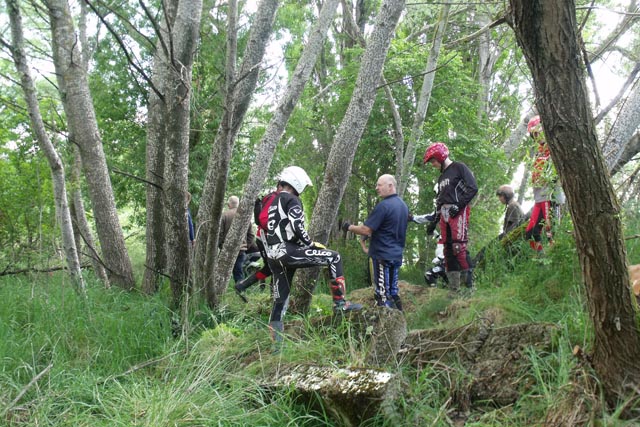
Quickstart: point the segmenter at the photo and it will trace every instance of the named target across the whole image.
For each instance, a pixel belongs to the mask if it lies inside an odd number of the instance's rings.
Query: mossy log
[[[293,390],[300,402],[317,408],[321,412],[326,412],[333,417],[339,426],[359,426],[377,415],[388,411],[397,393],[398,388],[393,374],[381,370],[358,368],[334,368],[325,366],[307,365],[295,365],[285,369],[289,373],[278,378],[272,386],[278,389]]]

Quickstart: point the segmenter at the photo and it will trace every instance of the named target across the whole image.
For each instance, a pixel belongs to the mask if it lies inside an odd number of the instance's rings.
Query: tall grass
[[[272,355],[267,326],[270,305],[268,292],[251,291],[246,306],[230,291],[214,313],[203,306],[194,311],[190,339],[174,338],[171,334],[171,314],[166,307],[166,295],[151,297],[102,288],[89,280],[87,301],[78,298],[63,275],[0,277],[0,426],[334,426],[329,414],[304,406],[286,391],[276,392],[266,385],[290,363],[318,363],[329,366],[360,366],[364,363],[363,344],[352,332],[349,322],[319,327],[315,318],[330,311],[332,301],[326,292],[318,292],[308,316],[286,315],[287,328],[296,323],[299,334],[287,334],[282,354]],[[499,324],[530,322],[552,322],[559,326],[552,353],[526,351],[535,385],[511,406],[497,409],[489,406],[468,416],[465,426],[541,425],[547,411],[566,395],[566,386],[577,366],[570,349],[577,344],[588,350],[591,334],[574,245],[567,225],[557,233],[555,244],[538,257],[525,244],[513,253],[506,253],[500,248],[488,248],[485,266],[476,271],[477,292],[468,298],[451,320],[434,315],[446,311],[453,302],[443,297],[433,299],[406,316],[409,329],[456,326],[475,321],[491,310]],[[454,424],[451,411],[452,389],[465,374],[460,367],[438,368],[436,364],[418,370],[401,362],[384,367],[396,375],[401,386],[394,404],[396,417],[372,419],[367,425],[374,427],[411,425],[446,426]],[[365,280],[366,258],[355,245],[337,249],[355,258],[347,267],[351,290]],[[608,425],[617,425],[617,414],[601,415]],[[420,279],[414,284],[422,284],[420,271],[411,272]]]

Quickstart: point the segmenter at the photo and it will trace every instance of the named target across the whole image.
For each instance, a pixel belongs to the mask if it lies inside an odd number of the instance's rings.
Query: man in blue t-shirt
[[[371,264],[371,280],[374,287],[376,305],[396,308],[402,311],[402,303],[399,295],[398,280],[398,275],[402,260],[409,214],[407,205],[396,193],[396,179],[391,175],[386,174],[379,177],[376,186],[376,192],[382,199],[375,207],[363,225],[354,225],[346,222],[342,225],[342,229],[363,236],[370,236],[370,240],[368,252]]]

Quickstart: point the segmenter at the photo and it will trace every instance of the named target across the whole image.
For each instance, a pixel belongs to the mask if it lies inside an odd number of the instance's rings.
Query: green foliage
[[[32,265],[35,257],[41,256],[48,258],[51,243],[55,241],[59,231],[56,222],[50,169],[43,155],[27,141],[33,142],[28,139],[18,140],[19,148],[4,150],[4,155],[0,155],[0,248],[0,262],[3,269],[17,269]],[[46,253],[37,253],[44,248]]]
[[[627,259],[630,265],[640,264],[640,217],[638,209],[635,209],[634,202],[629,201],[625,207],[623,219],[624,231],[627,254]]]
[[[340,253],[344,263],[345,276],[347,279],[347,286],[349,290],[365,288],[370,287],[370,282],[368,270],[368,256],[363,251],[358,241],[354,238],[345,240],[341,239],[339,244],[330,247],[336,250]]]
[[[95,51],[91,59],[91,67],[89,71],[89,85],[114,193],[119,206],[131,206],[136,214],[131,217],[134,223],[143,224],[145,220],[144,208],[145,204],[146,187],[143,181],[145,177],[145,158],[146,131],[145,114],[149,85],[130,63],[111,33],[107,31],[104,36],[95,40]],[[151,24],[137,10],[123,3],[118,9],[118,19],[110,19],[110,24],[119,35],[128,50],[129,57],[144,71],[147,76],[151,75],[151,58],[154,48],[139,34],[152,34]],[[101,14],[111,15],[112,10],[101,10]],[[139,33],[130,29],[135,27]]]
[[[5,103],[0,106],[0,270],[13,270],[32,265],[37,262],[51,258],[51,248],[59,233],[56,223],[50,168],[46,159],[30,132],[30,125],[25,109],[24,96],[19,88],[1,86],[0,97],[13,100],[9,103]],[[42,104],[43,114],[49,111],[49,102],[45,99]]]

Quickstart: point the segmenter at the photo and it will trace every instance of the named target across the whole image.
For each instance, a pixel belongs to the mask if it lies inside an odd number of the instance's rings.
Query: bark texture
[[[617,162],[612,167],[610,172],[612,176],[616,174],[626,163],[630,162],[634,158],[636,154],[640,152],[640,131],[639,131],[633,135],[625,146]]]
[[[223,207],[222,203],[225,195],[227,177],[235,138],[232,128],[235,106],[234,87],[236,83],[237,37],[237,4],[236,0],[229,0],[227,8],[228,17],[227,28],[225,76],[225,94],[224,113],[220,124],[209,164],[210,171],[215,171],[212,175],[212,181],[208,181],[214,184],[212,194],[214,202],[212,211],[214,220],[207,223],[208,237],[206,241],[206,250],[201,253],[206,255],[204,262],[204,272],[202,284],[206,290],[205,295],[211,307],[216,302],[215,289],[216,275],[215,270],[218,265],[219,227]],[[235,253],[240,249],[236,248]]]
[[[623,159],[629,160],[638,152],[637,147],[633,147],[630,143],[634,134],[638,129],[640,125],[640,83],[637,83],[625,101],[603,146],[603,151],[605,156],[607,169],[610,171],[619,171],[624,164]]]
[[[286,89],[285,93],[279,102],[257,150],[256,158],[251,169],[240,204],[224,243],[218,262],[224,265],[231,265],[237,256],[237,251],[248,227],[253,208],[253,202],[257,196],[266,178],[277,145],[284,131],[289,118],[304,89],[322,49],[329,27],[332,23],[339,0],[327,0],[323,5],[319,18],[312,28],[306,45]],[[225,290],[231,274],[230,268],[215,279],[213,296],[209,302],[210,306],[217,306],[221,295]]]
[[[213,282],[215,265],[212,261],[217,261],[218,229],[223,209],[227,178],[232,149],[239,129],[248,108],[259,77],[260,68],[273,26],[279,0],[262,0],[258,6],[240,68],[233,82],[229,82],[225,100],[224,115],[214,141],[201,197],[197,220],[199,231],[196,243],[194,273],[195,281],[210,290],[214,287],[206,285]],[[234,62],[236,54],[232,53],[228,58],[232,56]],[[215,297],[209,302],[214,303]],[[232,264],[227,268],[232,269]]]
[[[327,243],[332,226],[337,216],[339,206],[346,188],[358,144],[365,127],[375,100],[389,46],[402,11],[404,7],[404,0],[385,0],[381,7],[372,33],[367,43],[353,94],[345,115],[335,136],[335,141],[331,149],[323,182],[313,213],[309,230],[313,240],[323,243]],[[294,289],[295,310],[305,312],[309,309],[315,284],[313,278],[305,274],[301,285]]]
[[[168,48],[171,37],[169,28],[173,26],[176,14],[177,1],[173,0],[165,2],[164,15],[161,20],[157,36],[156,49],[153,66],[152,85],[157,89],[149,91],[149,100],[147,121],[146,164],[145,176],[147,184],[146,191],[146,258],[142,286],[142,291],[147,294],[152,294],[159,289],[166,266],[166,253],[164,227],[164,204],[163,200],[164,152],[166,143],[165,120],[167,113],[165,101],[165,93],[170,71],[170,61]]]
[[[71,209],[73,221],[78,234],[76,237],[76,245],[79,257],[83,253],[81,249],[83,243],[86,250],[85,255],[90,259],[94,270],[94,274],[101,280],[106,288],[110,287],[109,280],[94,237],[86,216],[81,186],[82,161],[78,147],[74,146],[73,150],[74,154],[74,160],[71,173],[70,186],[70,190],[72,201],[72,209]]]
[[[87,80],[87,73],[84,67],[80,50],[67,0],[47,0],[46,5],[49,15],[52,34],[53,55],[59,91],[67,118],[69,131],[74,137],[74,142],[80,149],[84,171],[88,186],[98,235],[103,253],[105,266],[111,282],[126,289],[132,289],[135,284],[131,264],[126,247],[122,230],[117,213],[113,192]]]
[[[583,66],[577,41],[575,5],[572,0],[561,2],[553,0],[511,0],[512,25],[532,73],[536,95],[536,100],[553,160],[563,184],[575,228],[575,238],[585,284],[589,313],[594,326],[593,364],[609,404],[613,407],[631,395],[636,396],[640,377],[640,368],[637,363],[640,356],[640,339],[637,327],[635,310],[631,298],[619,206],[610,183],[604,159],[598,145],[593,116],[588,100]]]
[[[190,261],[189,254],[190,250],[187,208],[189,144],[191,80],[194,55],[198,43],[202,9],[202,0],[178,1],[175,20],[171,30],[171,39],[168,72],[164,96],[166,134],[164,156],[163,183],[164,209],[164,227],[167,262],[166,272],[169,277],[173,297],[172,306],[177,309],[187,289]]]
[[[24,48],[24,35],[22,25],[22,20],[17,0],[6,0],[10,20],[12,39],[12,55],[17,71],[20,76],[22,89],[24,93],[32,129],[40,147],[44,153],[51,169],[56,215],[60,225],[64,250],[67,266],[74,285],[81,293],[85,294],[85,284],[81,273],[79,258],[74,236],[70,210],[67,198],[65,169],[62,161],[45,130],[45,126],[41,115],[35,87],[28,64]]]
[[[72,207],[71,211],[74,224],[74,232],[77,232],[76,238],[78,253],[82,265],[82,255],[88,256],[94,269],[94,273],[103,283],[106,288],[110,288],[110,283],[93,234],[88,222],[84,205],[81,182],[82,172],[82,161],[80,151],[78,147],[74,145],[73,152],[74,159],[71,173],[70,188],[71,186]],[[87,33],[87,27],[88,7],[85,2],[80,2],[80,16],[78,22],[78,28],[82,51],[82,59],[83,67],[87,69],[93,50],[90,45]],[[86,250],[85,254],[81,249],[83,243]],[[70,139],[74,140],[72,136]]]

